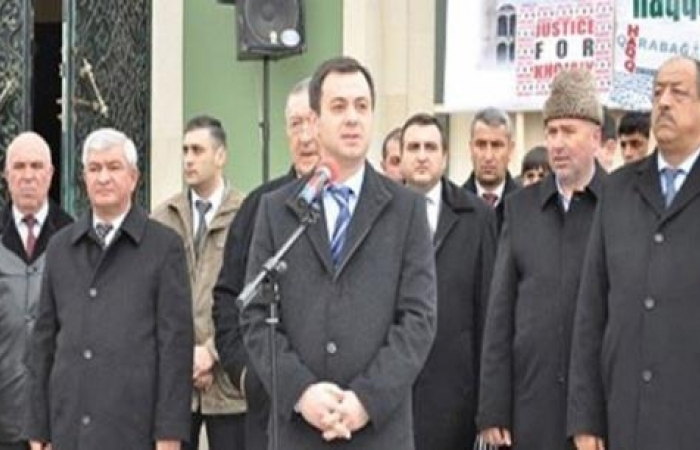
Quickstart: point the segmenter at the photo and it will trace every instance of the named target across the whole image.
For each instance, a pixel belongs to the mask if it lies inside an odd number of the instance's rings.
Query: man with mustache
[[[697,161],[700,150],[700,62],[688,57],[673,57],[662,64],[655,77],[653,88],[652,125],[658,146],[653,155],[616,171],[607,182],[592,229],[576,312],[571,371],[568,429],[580,450],[640,450],[663,449],[689,450],[698,448],[700,429],[697,424],[700,413],[700,392],[698,385],[700,342],[698,338],[700,279],[697,268],[700,257],[700,172]]]
[[[483,440],[492,445],[506,445],[518,450],[559,450],[571,448],[566,435],[567,380],[569,361],[569,347],[579,276],[593,214],[601,191],[603,170],[596,162],[595,156],[600,144],[602,109],[598,101],[595,81],[589,72],[573,70],[560,72],[553,81],[550,95],[544,107],[545,142],[553,172],[540,182],[517,191],[505,200],[505,220],[500,239],[489,300],[482,353],[480,401],[477,422]]]

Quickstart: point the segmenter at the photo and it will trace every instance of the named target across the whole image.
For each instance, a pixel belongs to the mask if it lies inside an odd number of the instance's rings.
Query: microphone
[[[325,186],[335,181],[337,172],[335,165],[325,161],[319,164],[315,169],[314,173],[297,196],[297,206],[303,209],[307,209],[313,205],[320,197]]]

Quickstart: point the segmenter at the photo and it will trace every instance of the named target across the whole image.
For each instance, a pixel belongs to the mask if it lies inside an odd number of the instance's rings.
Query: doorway
[[[50,198],[57,203],[61,204],[61,166],[62,162],[61,153],[61,108],[60,104],[62,83],[60,70],[62,45],[62,0],[41,0],[34,2],[34,10],[33,33],[34,39],[32,47],[31,114],[32,128],[46,140],[51,149],[54,172],[49,194]]]

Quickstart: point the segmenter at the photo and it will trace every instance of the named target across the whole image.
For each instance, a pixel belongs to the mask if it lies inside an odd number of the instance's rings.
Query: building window
[[[498,7],[496,14],[497,25],[496,34],[496,53],[498,63],[505,64],[513,63],[515,59],[515,48],[516,26],[517,21],[515,8],[509,4],[505,4]]]

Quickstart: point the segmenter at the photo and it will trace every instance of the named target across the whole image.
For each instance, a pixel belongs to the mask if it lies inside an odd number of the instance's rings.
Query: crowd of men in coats
[[[0,450],[149,449],[198,449],[203,426],[211,449],[383,449],[428,450],[482,448],[610,450],[695,449],[700,431],[694,424],[700,399],[697,381],[700,371],[700,308],[693,297],[700,289],[693,262],[700,258],[692,244],[700,235],[700,169],[694,164],[700,152],[700,62],[676,56],[661,64],[654,79],[652,117],[634,112],[619,125],[626,165],[608,175],[599,162],[605,119],[592,74],[571,69],[557,74],[543,110],[548,175],[521,189],[506,170],[513,151],[513,129],[507,113],[490,107],[476,114],[471,125],[470,149],[475,171],[462,187],[447,179],[448,142],[440,121],[432,114],[416,113],[385,139],[383,169],[399,181],[381,175],[367,161],[376,105],[372,74],[354,58],[331,58],[289,92],[285,114],[292,165],[288,173],[243,196],[223,178],[229,152],[226,133],[218,119],[199,115],[186,124],[182,147],[185,188],[149,213],[131,200],[139,178],[137,150],[129,137],[109,127],[92,132],[83,143],[83,172],[90,208],[75,221],[47,197],[53,171],[49,147],[39,135],[28,131],[16,137],[6,151],[4,172],[12,202],[2,211],[0,249]],[[303,222],[307,229],[285,255],[285,272],[274,276],[280,324],[270,328],[267,296],[257,295],[242,309],[235,299]],[[318,180],[320,166],[332,168],[332,179],[319,188],[310,204],[299,203],[299,194]],[[658,147],[647,157],[639,142],[652,128]],[[279,378],[275,415],[271,410],[272,372]],[[277,346],[274,368],[270,340]]]

